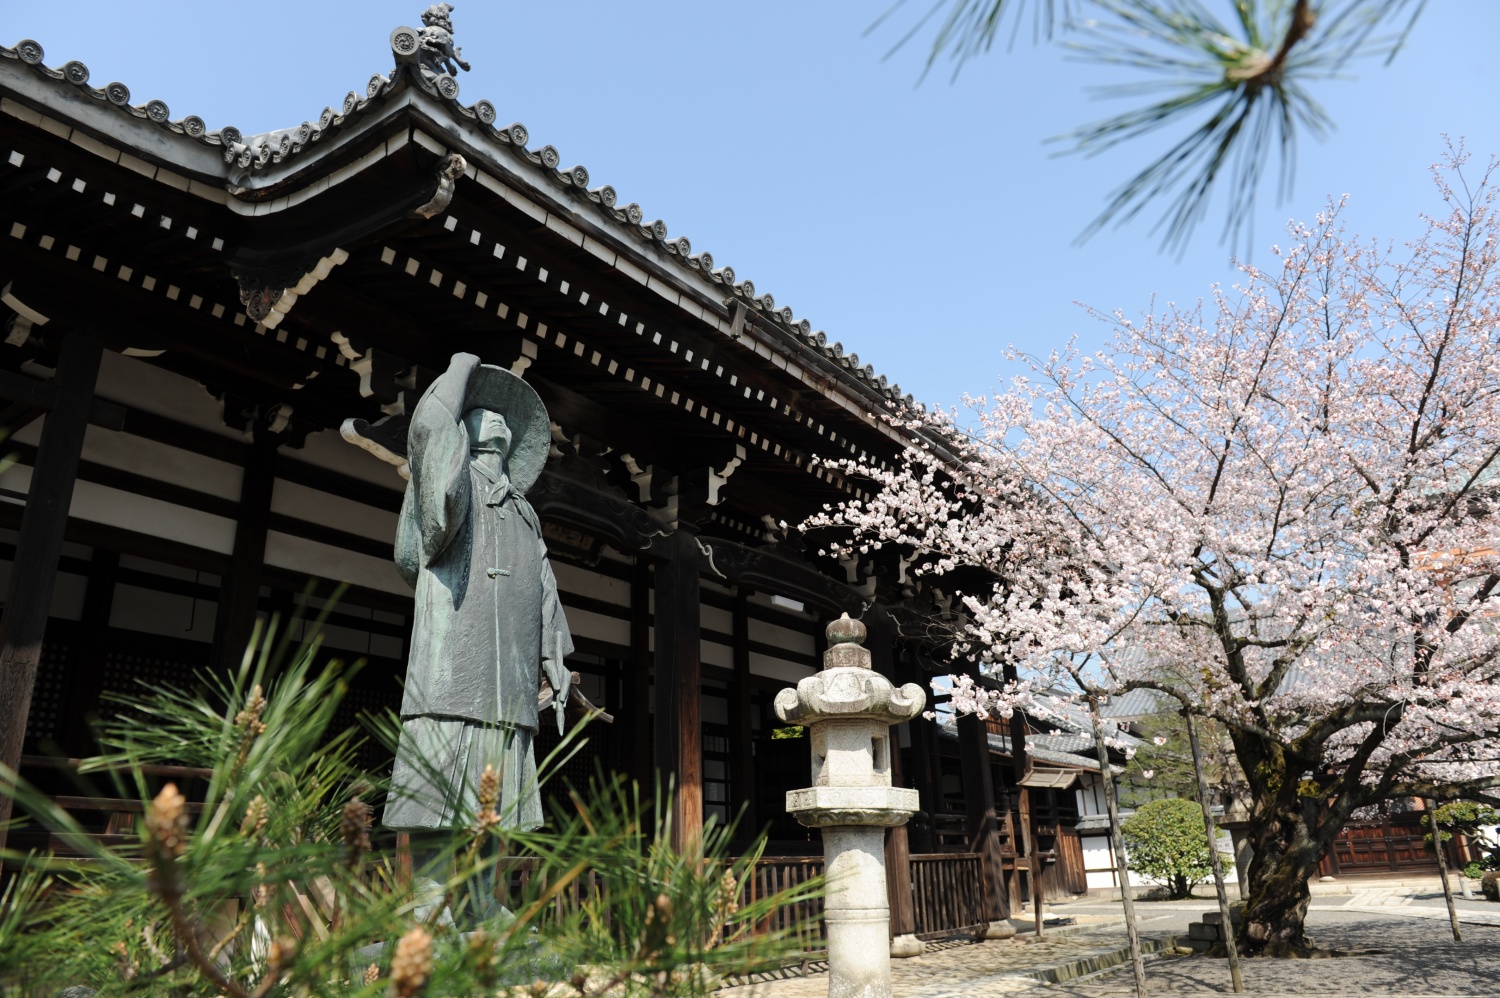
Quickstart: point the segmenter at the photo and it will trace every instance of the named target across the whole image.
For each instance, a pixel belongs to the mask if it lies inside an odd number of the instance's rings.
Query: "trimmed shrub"
[[[1133,870],[1164,883],[1172,899],[1188,898],[1192,886],[1208,878],[1213,870],[1200,806],[1194,801],[1177,798],[1152,801],[1143,805],[1121,825],[1130,866]]]

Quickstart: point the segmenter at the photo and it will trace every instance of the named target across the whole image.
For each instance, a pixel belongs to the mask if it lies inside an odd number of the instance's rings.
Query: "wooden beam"
[[[253,633],[259,604],[276,464],[276,438],[262,426],[257,426],[243,471],[239,511],[230,568],[223,581],[215,626],[213,661],[218,669],[229,671],[238,667]]]
[[[703,815],[702,796],[700,614],[700,555],[695,535],[680,529],[670,539],[670,557],[655,569],[655,763],[659,780],[675,782],[672,812],[672,842],[677,848],[689,848],[701,835]]]
[[[94,329],[82,328],[67,332],[62,342],[55,383],[57,391],[54,409],[44,423],[11,574],[0,633],[0,761],[14,771],[19,767],[35,679],[46,629],[76,475],[102,355],[102,339]],[[11,817],[12,800],[0,795],[0,846],[4,845],[6,821]]]

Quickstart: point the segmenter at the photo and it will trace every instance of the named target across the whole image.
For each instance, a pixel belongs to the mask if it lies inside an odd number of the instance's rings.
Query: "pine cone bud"
[[[479,782],[478,797],[479,809],[481,813],[492,812],[496,810],[499,802],[500,784],[500,776],[492,765],[487,764],[482,774]]]
[[[363,976],[363,984],[367,987],[373,985],[379,978],[379,966],[375,963],[371,963],[367,968]]]
[[[739,884],[732,871],[726,871],[720,881],[719,894],[719,907],[726,917],[735,914],[738,909]]]
[[[170,860],[180,856],[185,849],[188,825],[185,800],[174,784],[168,782],[147,809],[146,822],[151,845],[159,857]]]
[[[269,805],[262,795],[257,795],[248,805],[240,830],[241,835],[247,837],[260,834],[267,824],[269,817]]]
[[[355,857],[370,849],[369,829],[373,809],[355,796],[344,806],[340,822],[340,830],[343,840]]]
[[[391,981],[388,993],[392,998],[413,998],[421,994],[431,974],[433,961],[432,936],[420,927],[415,927],[400,938],[391,965]]]
[[[262,908],[270,901],[272,891],[267,881],[269,877],[269,870],[264,861],[256,864],[255,875],[258,882],[251,892],[254,905],[257,909]]]
[[[495,955],[495,940],[483,929],[479,929],[469,934],[466,944],[466,960],[475,975],[482,983],[491,984],[495,973],[494,961]]]
[[[245,708],[236,714],[235,727],[251,737],[264,733],[265,725],[259,720],[267,704],[263,694],[262,687],[258,683],[252,689],[247,699]]]

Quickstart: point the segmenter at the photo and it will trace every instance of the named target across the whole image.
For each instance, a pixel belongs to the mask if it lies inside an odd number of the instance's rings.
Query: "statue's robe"
[[[532,742],[539,723],[538,699],[540,675],[545,674],[553,689],[559,731],[571,679],[564,660],[574,650],[535,512],[503,474],[496,475],[470,452],[469,432],[463,420],[468,369],[456,363],[425,393],[412,415],[409,442],[410,477],[397,530],[396,566],[416,591],[412,642],[401,711],[402,735],[383,823],[392,829],[451,829],[477,810],[477,782],[487,762],[501,773],[501,816],[505,825],[534,828],[542,823]]]

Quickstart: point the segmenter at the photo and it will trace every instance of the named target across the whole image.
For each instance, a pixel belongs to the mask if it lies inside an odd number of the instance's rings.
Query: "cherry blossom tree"
[[[1227,728],[1252,801],[1249,894],[1238,942],[1247,953],[1305,953],[1309,878],[1341,829],[1359,811],[1408,797],[1500,803],[1500,663],[1500,560],[1491,547],[1500,488],[1500,228],[1494,213],[1493,163],[1476,178],[1458,147],[1433,172],[1442,204],[1420,240],[1399,249],[1349,237],[1334,203],[1310,225],[1294,225],[1274,268],[1243,267],[1240,282],[1194,305],[1154,308],[1141,320],[1101,314],[1114,328],[1108,348],[1090,356],[1073,349],[1030,360],[1031,375],[955,414],[912,414],[908,426],[925,441],[893,468],[851,462],[842,470],[874,482],[873,497],[830,508],[803,526],[828,550],[843,554],[896,546],[949,598],[966,581],[950,620],[956,653],[998,676],[1012,663],[1018,677],[995,693],[963,675],[953,678],[957,712],[1046,714],[1062,688],[1091,703],[1098,693],[1152,687]]]

